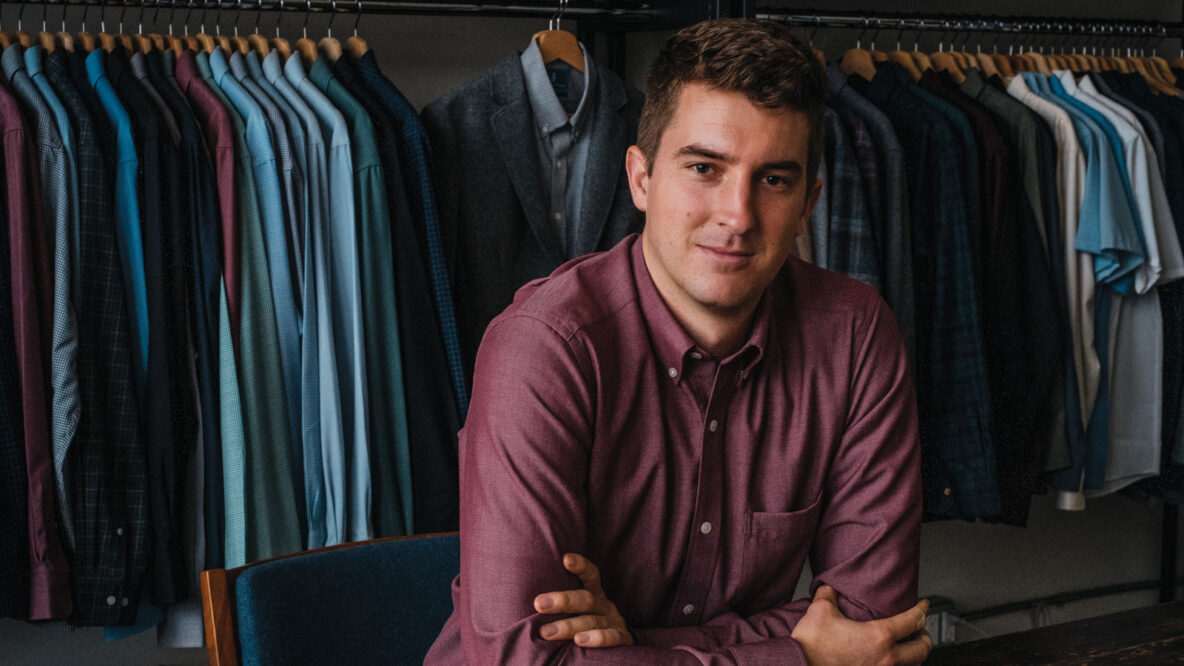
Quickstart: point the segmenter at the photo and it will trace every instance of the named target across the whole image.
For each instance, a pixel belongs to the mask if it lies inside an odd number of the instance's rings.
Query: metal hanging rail
[[[381,14],[520,17],[547,18],[557,14],[555,2],[532,4],[489,2],[416,2],[397,0],[273,0],[119,0],[30,0],[13,4],[53,7],[87,7],[91,10],[100,10],[104,8],[161,10],[170,11],[237,11],[253,12],[270,11]],[[565,6],[562,17],[579,20],[586,19],[628,23],[644,23],[655,19],[656,13],[647,3],[637,2],[628,7],[618,8],[600,6],[588,7]]]
[[[1179,36],[1184,30],[1184,22],[1135,21],[1091,18],[1084,18],[914,14],[828,11],[820,13],[809,10],[760,10],[754,14],[755,18],[774,20],[804,27],[859,28],[878,30],[941,31],[962,33],[985,32],[1021,34],[1123,36],[1134,38],[1162,38]]]

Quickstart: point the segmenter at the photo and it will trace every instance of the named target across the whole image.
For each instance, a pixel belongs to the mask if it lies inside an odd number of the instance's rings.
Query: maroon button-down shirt
[[[843,614],[858,621],[894,615],[915,604],[921,519],[919,453],[915,400],[898,329],[887,307],[871,287],[792,259],[764,295],[745,346],[718,362],[693,343],[664,304],[647,270],[638,237],[632,236],[608,252],[576,259],[519,291],[513,304],[489,326],[478,355],[472,405],[460,439],[461,571],[453,586],[454,612],[429,655],[427,663],[640,663],[805,663],[799,644],[789,636],[809,601],[791,599],[808,554],[814,574],[813,589],[824,583],[837,589]],[[539,639],[538,627],[557,618],[535,614],[531,602],[540,593],[581,587],[560,561],[564,552],[584,553],[601,569],[605,591],[629,624],[639,645],[599,650]]]
[[[55,484],[49,426],[49,351],[48,342],[52,325],[52,292],[51,263],[40,204],[40,191],[32,136],[27,133],[19,107],[5,85],[0,85],[0,130],[3,136],[11,273],[14,334],[21,386],[28,485],[28,519],[30,564],[30,602],[28,620],[64,619],[72,613],[70,570],[59,534],[56,505]]]
[[[175,78],[193,107],[202,126],[215,169],[221,228],[222,248],[221,258],[233,346],[238,359],[241,303],[241,282],[240,275],[241,259],[239,237],[236,222],[238,204],[235,165],[234,128],[229,113],[217,96],[200,76],[193,52],[188,50],[181,53],[176,64]]]

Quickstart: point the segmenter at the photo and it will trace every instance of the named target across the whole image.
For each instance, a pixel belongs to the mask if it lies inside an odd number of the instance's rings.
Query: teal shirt
[[[241,384],[246,451],[245,495],[247,516],[246,555],[248,562],[299,550],[302,546],[291,475],[283,361],[295,351],[279,332],[295,330],[296,322],[290,278],[288,273],[278,175],[263,112],[243,87],[230,74],[223,51],[216,49],[208,61],[214,81],[245,120],[247,150],[240,154],[241,180],[253,180],[255,197],[240,197],[242,258]]]

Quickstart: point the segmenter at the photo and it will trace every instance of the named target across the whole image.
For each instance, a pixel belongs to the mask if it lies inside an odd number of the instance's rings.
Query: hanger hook
[[[253,28],[254,34],[259,35],[259,26],[262,18],[263,12],[263,0],[256,0],[256,9],[255,22]]]
[[[814,17],[815,27],[811,32],[809,36],[808,41],[812,44],[816,35],[821,27],[821,20],[819,16],[815,15]]]
[[[356,0],[356,13],[355,20],[353,28],[353,35],[356,39],[358,36],[358,27],[363,8],[362,0]]]
[[[332,24],[336,16],[337,10],[337,0],[331,0],[331,13],[329,22],[326,29],[326,35],[328,38],[332,38]]]
[[[305,0],[306,7],[305,10],[305,14],[302,26],[302,38],[307,40],[307,26],[308,22],[312,9],[312,4],[311,0]]]
[[[278,40],[280,37],[280,24],[282,19],[284,8],[284,0],[279,0],[279,5],[277,14],[277,18],[274,29],[275,31],[275,36]]]
[[[19,3],[19,7],[17,19],[17,30],[19,31],[23,30],[22,23],[23,15],[26,3],[24,0]]]

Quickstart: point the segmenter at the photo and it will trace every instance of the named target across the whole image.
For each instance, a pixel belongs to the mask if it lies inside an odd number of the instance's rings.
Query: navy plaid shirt
[[[903,148],[913,230],[913,252],[917,322],[917,355],[914,363],[921,425],[924,510],[929,518],[972,518],[999,515],[1001,508],[994,449],[989,430],[990,405],[982,337],[979,300],[972,268],[975,264],[964,167],[978,158],[966,154],[958,135],[942,112],[932,108],[897,65],[882,66],[872,82],[852,81],[853,85],[888,116],[899,136]]]

